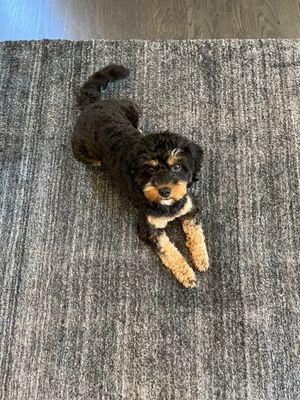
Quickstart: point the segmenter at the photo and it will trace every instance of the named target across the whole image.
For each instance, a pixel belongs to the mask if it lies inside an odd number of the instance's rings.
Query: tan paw
[[[192,260],[193,263],[196,269],[203,272],[207,270],[209,266],[209,259],[206,251],[202,251],[197,249],[198,250],[194,250],[191,256]]]
[[[100,160],[92,160],[90,165],[93,166],[101,166],[102,164]]]
[[[175,275],[177,279],[184,287],[189,288],[194,288],[196,285],[196,277],[194,272],[192,268],[188,267],[182,267],[180,271],[178,271]]]

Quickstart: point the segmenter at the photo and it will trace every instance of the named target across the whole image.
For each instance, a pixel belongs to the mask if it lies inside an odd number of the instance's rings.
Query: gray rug
[[[196,41],[179,42],[107,41],[70,42],[64,41],[10,42],[0,43],[0,110],[1,178],[0,195],[1,219],[0,398],[5,400],[116,399],[141,400],[282,399],[297,400],[299,393],[299,214],[300,54],[298,41]],[[204,147],[205,157],[201,180],[195,189],[202,202],[202,214],[211,264],[207,273],[198,274],[198,287],[192,291],[182,288],[136,235],[136,212],[121,197],[115,185],[99,171],[87,168],[73,159],[70,146],[73,125],[76,117],[75,94],[79,86],[94,70],[111,62],[124,63],[132,72],[128,81],[112,85],[104,96],[133,97],[143,107],[142,128],[145,132],[167,128],[191,138]],[[181,232],[175,222],[169,234],[180,245]]]

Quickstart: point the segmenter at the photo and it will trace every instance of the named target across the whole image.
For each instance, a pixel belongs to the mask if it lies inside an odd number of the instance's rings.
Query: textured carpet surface
[[[210,399],[297,400],[299,395],[299,201],[300,54],[298,41],[189,41],[177,42],[107,41],[67,42],[63,41],[9,42],[0,44],[0,113],[1,175],[0,198],[1,213],[0,326],[0,398],[5,400],[54,399],[206,400]],[[70,146],[73,125],[78,112],[75,105],[75,94],[79,86],[94,70],[110,62],[124,63],[132,72],[128,81],[112,85],[106,92],[105,97],[133,97],[143,108],[141,127],[145,132],[167,128],[193,139],[204,147],[205,157],[201,180],[195,189],[201,199],[203,224],[212,265],[206,274],[198,274],[198,287],[192,291],[182,288],[136,235],[136,213],[110,180],[99,171],[89,169],[73,159]],[[170,229],[170,237],[181,246],[182,232],[176,222]]]

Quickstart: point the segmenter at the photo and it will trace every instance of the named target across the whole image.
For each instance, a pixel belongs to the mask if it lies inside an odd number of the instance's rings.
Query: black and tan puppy
[[[197,178],[202,158],[202,149],[198,146],[185,138],[170,132],[163,132],[143,135],[138,128],[139,120],[139,109],[133,102],[126,100],[99,100],[100,89],[105,89],[109,82],[128,77],[129,71],[121,65],[109,65],[91,76],[81,89],[79,97],[79,105],[82,111],[76,123],[72,144],[75,157],[87,165],[96,166],[102,165],[107,172],[122,186],[140,213],[139,230],[142,239],[151,244],[166,267],[170,269],[181,284],[190,288],[195,286],[196,278],[193,270],[165,233],[165,228],[170,221],[180,218],[187,239],[186,244],[190,251],[193,264],[197,270],[203,271],[208,268],[208,258],[202,229],[196,218],[197,208],[195,200],[188,193],[188,189]]]

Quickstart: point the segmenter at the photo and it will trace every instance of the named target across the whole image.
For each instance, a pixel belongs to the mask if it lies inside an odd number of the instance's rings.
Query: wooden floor
[[[84,39],[98,38],[113,39],[128,39],[132,38],[147,39],[221,38],[300,38],[300,0],[126,0],[0,0],[0,40],[34,39],[47,38]]]

